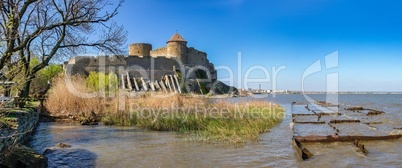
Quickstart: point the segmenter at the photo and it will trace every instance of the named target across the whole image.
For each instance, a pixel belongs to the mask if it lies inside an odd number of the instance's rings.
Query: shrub
[[[85,83],[87,87],[94,91],[100,92],[103,93],[113,93],[117,91],[118,87],[118,80],[117,76],[113,73],[106,74],[101,72],[97,72],[91,71],[93,72],[90,72],[88,77],[85,79]]]
[[[44,94],[49,88],[49,82],[60,73],[64,71],[60,65],[50,65],[46,67],[37,72],[36,78],[33,79],[30,88],[31,86],[30,93],[32,95],[34,95],[34,97],[38,96],[42,96],[36,94]]]

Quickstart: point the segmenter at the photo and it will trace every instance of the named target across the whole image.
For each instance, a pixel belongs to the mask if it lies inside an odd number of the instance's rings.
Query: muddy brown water
[[[163,132],[149,131],[137,128],[131,127],[85,126],[56,123],[40,123],[29,145],[39,152],[44,152],[49,160],[49,167],[252,167],[318,167],[322,166],[329,167],[399,167],[402,163],[402,140],[363,142],[370,153],[366,156],[357,153],[351,143],[319,143],[303,144],[315,155],[310,159],[304,162],[297,158],[291,140],[293,133],[289,126],[291,120],[292,102],[307,102],[303,95],[272,95],[263,99],[281,104],[286,110],[286,115],[281,123],[269,132],[261,134],[261,141],[240,146],[236,146],[224,144],[208,144],[190,141],[188,136],[172,132]],[[393,118],[393,122],[402,126],[402,95],[338,95],[340,105],[356,105],[384,111]],[[72,147],[61,149],[54,146],[60,142],[72,145]],[[308,95],[314,99],[325,100],[326,95]],[[237,98],[230,101],[243,101],[251,98]],[[336,99],[335,95],[328,99]]]

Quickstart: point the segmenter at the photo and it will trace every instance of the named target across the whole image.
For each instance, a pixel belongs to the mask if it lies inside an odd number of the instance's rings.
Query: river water
[[[57,123],[40,123],[29,145],[40,153],[45,152],[49,160],[49,167],[252,167],[318,167],[322,166],[329,167],[399,167],[402,163],[402,140],[396,140],[365,142],[366,149],[370,152],[366,157],[355,152],[353,146],[349,143],[310,144],[305,145],[315,156],[307,161],[301,161],[297,156],[293,148],[291,139],[293,132],[290,127],[292,109],[291,102],[308,102],[303,95],[271,95],[262,99],[281,104],[286,110],[285,119],[268,133],[261,134],[261,141],[238,146],[223,144],[213,144],[193,142],[183,135],[173,132],[163,132],[149,131],[137,128],[129,127],[85,126]],[[333,95],[329,97],[325,95],[308,95],[315,100],[339,101],[339,105],[353,105],[385,111],[389,115],[402,127],[402,95],[390,94],[384,95],[375,94],[371,95]],[[72,145],[72,147],[61,149],[54,146],[60,142]],[[252,98],[234,98],[232,101],[241,101]]]

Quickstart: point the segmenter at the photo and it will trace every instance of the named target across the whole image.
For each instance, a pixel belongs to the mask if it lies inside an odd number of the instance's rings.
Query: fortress
[[[88,75],[90,71],[104,72],[108,73],[113,71],[120,79],[122,88],[128,88],[133,90],[150,89],[162,88],[160,82],[164,82],[167,89],[169,84],[175,86],[179,91],[184,83],[190,87],[190,91],[199,89],[194,85],[199,85],[199,78],[211,84],[217,80],[217,73],[212,63],[210,63],[205,52],[200,51],[192,47],[187,47],[187,42],[183,37],[176,32],[167,42],[166,46],[152,50],[152,44],[144,43],[134,43],[129,45],[129,56],[99,56],[95,57],[89,56],[77,56],[72,58],[67,62],[64,65],[66,73],[71,74],[75,74]],[[135,83],[139,83],[140,87],[134,87]]]

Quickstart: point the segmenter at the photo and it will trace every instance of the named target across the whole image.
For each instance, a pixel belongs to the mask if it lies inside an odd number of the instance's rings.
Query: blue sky
[[[263,89],[272,89],[274,81],[272,67],[286,66],[286,69],[279,72],[276,78],[276,89],[285,90],[301,90],[301,78],[306,69],[317,60],[324,60],[325,56],[334,52],[338,51],[338,67],[326,70],[322,61],[323,71],[311,75],[306,78],[304,85],[307,90],[314,90],[321,91],[326,90],[326,76],[330,73],[339,73],[339,91],[402,91],[402,12],[398,12],[402,6],[402,1],[385,0],[379,1],[325,0],[192,0],[127,0],[123,5],[116,19],[118,23],[123,25],[128,32],[128,43],[144,42],[151,43],[155,49],[164,46],[167,40],[177,31],[188,41],[188,45],[208,53],[209,60],[217,66],[227,66],[231,68],[235,75],[234,85],[243,88],[244,84],[238,84],[238,51],[242,56],[241,67],[242,71],[241,76],[243,80],[248,69],[258,65],[267,69],[270,74],[270,82],[261,83]],[[250,78],[264,78],[262,71],[256,70],[250,73]],[[218,78],[228,78],[228,72],[218,70]],[[257,88],[259,83],[252,83],[249,87]]]

